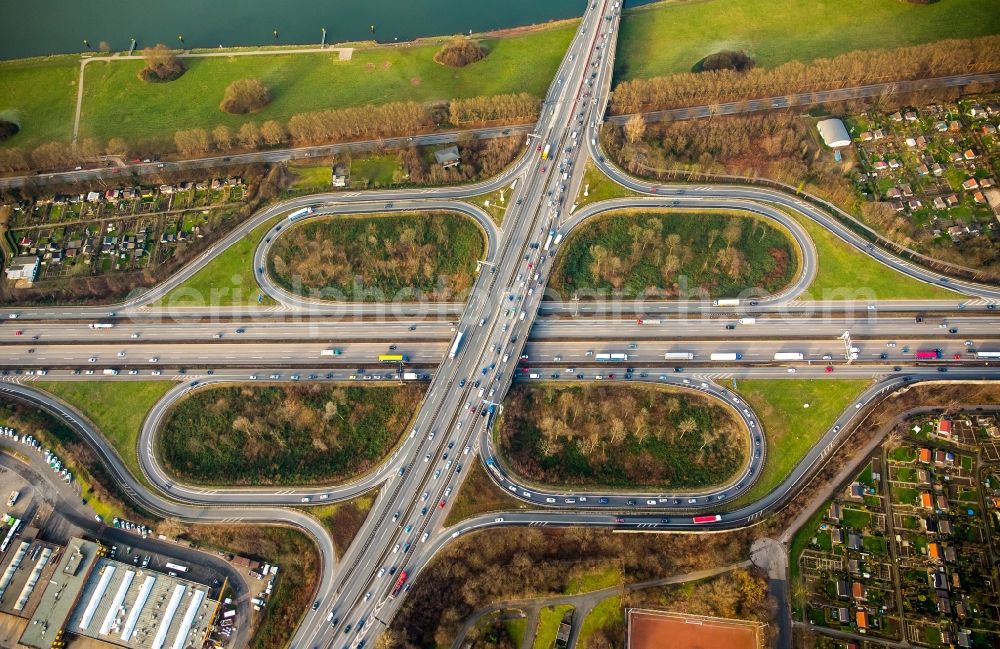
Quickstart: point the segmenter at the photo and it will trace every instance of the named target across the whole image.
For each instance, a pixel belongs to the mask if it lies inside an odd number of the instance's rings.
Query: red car
[[[21,336],[23,332],[21,331],[23,330],[15,330],[14,335],[17,336]]]
[[[657,187],[653,186],[655,187],[651,187],[651,192],[655,194],[658,190]]]
[[[614,380],[615,378],[615,374],[609,374],[608,377],[610,380]]]
[[[446,500],[445,499],[441,499],[439,503],[439,508],[444,508],[446,504]]]
[[[537,151],[540,152],[542,151],[542,147],[540,143],[537,147]]]
[[[833,372],[834,368],[832,366],[828,366],[825,368],[825,372],[829,373]]]

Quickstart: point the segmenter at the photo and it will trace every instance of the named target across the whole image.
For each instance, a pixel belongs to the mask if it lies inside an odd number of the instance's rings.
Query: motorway
[[[528,154],[496,178],[466,187],[320,194],[298,198],[261,210],[162,284],[113,306],[23,308],[11,311],[0,330],[0,366],[7,367],[0,393],[48,409],[82,434],[124,489],[149,511],[189,521],[282,522],[304,528],[319,544],[323,574],[316,610],[307,612],[291,643],[296,649],[371,646],[399,608],[402,596],[392,597],[393,567],[416,575],[450,539],[483,527],[513,525],[564,526],[575,525],[662,530],[725,529],[750,524],[783,504],[883,394],[918,380],[978,381],[998,378],[995,367],[969,362],[969,348],[1000,350],[996,317],[989,310],[1000,298],[1000,288],[945,278],[870,245],[816,205],[777,190],[748,186],[659,184],[632,178],[608,162],[596,146],[612,70],[619,11],[615,0],[598,0],[589,6],[544,101],[541,120],[529,135]],[[619,380],[634,362],[632,379],[699,391],[733,406],[746,429],[750,460],[730,484],[702,492],[596,493],[546,489],[517,481],[499,461],[491,461],[489,474],[511,494],[539,509],[478,517],[444,530],[450,499],[476,456],[492,460],[490,429],[495,412],[513,380],[528,380],[516,368],[522,354],[540,376],[571,376],[579,380]],[[364,376],[391,372],[371,367],[390,342],[433,377],[410,432],[375,471],[344,484],[282,489],[198,487],[179,483],[166,474],[155,456],[155,434],[171,406],[192,390],[233,381],[347,380],[364,365]],[[475,219],[485,233],[488,255],[465,304],[335,304],[290,295],[257,271],[264,291],[282,303],[279,308],[163,308],[152,305],[258,226],[307,205],[324,214],[426,209],[459,211]],[[554,249],[539,245],[552,232],[564,233],[605,210],[636,206],[686,207],[700,210],[743,209],[787,227],[803,253],[801,273],[787,290],[735,308],[710,306],[705,300],[673,302],[541,302]],[[768,453],[757,415],[720,383],[742,377],[866,377],[876,382],[836,420],[777,490],[702,527],[693,523],[691,514],[734,499],[751,487]],[[812,242],[787,210],[812,219],[857,250],[917,280],[950,288],[970,297],[933,301],[855,302],[826,314],[816,304],[797,301],[815,274],[817,260]],[[29,386],[43,367],[52,380],[72,379],[91,370],[106,381],[148,379],[154,369],[178,383],[145,420],[137,453],[150,489],[130,472],[93,425],[71,407]],[[350,549],[338,561],[324,526],[301,510],[289,507],[339,501],[380,485],[384,486]],[[615,181],[646,196],[588,205],[572,215],[569,207],[589,156]],[[483,211],[461,200],[509,186],[511,193],[503,227],[499,230]],[[697,314],[640,325],[633,319],[562,318],[578,313]],[[912,367],[912,352],[919,347],[963,356],[959,359]],[[288,221],[281,219],[256,249],[254,268],[265,268],[266,249]],[[629,353],[628,366],[597,365],[589,352]],[[849,329],[862,354],[857,363],[847,364],[840,334]],[[741,352],[742,363],[705,365],[704,360],[714,352]],[[803,362],[774,366],[774,352],[802,351]],[[664,352],[692,352],[694,360],[666,362]],[[761,316],[755,325],[737,324],[736,312]],[[900,313],[938,312],[921,322]],[[320,356],[331,345],[342,349],[341,357]],[[121,368],[121,374],[104,376],[104,368]],[[365,319],[342,321],[331,317],[347,315]],[[91,330],[96,321],[116,326]]]

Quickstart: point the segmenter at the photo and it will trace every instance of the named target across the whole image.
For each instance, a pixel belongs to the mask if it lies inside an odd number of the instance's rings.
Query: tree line
[[[530,122],[538,117],[539,101],[526,93],[455,99],[444,105],[404,102],[307,112],[294,115],[286,122],[271,119],[262,123],[247,122],[235,129],[222,124],[210,129],[201,128],[183,129],[174,132],[174,151],[183,156],[199,156],[214,152],[222,153],[291,144],[299,146],[403,136],[430,132],[448,123],[465,128],[486,124]],[[94,138],[84,138],[75,148],[64,142],[45,143],[29,151],[14,147],[0,149],[0,173],[14,173],[37,169],[57,169],[98,162],[102,156],[127,156],[143,150],[143,156],[150,154],[149,147],[114,137],[103,144]]]
[[[624,114],[712,104],[892,81],[910,80],[954,74],[993,71],[1000,65],[1000,34],[970,39],[953,39],[895,49],[853,51],[831,58],[817,59],[811,62],[792,61],[770,69],[755,68],[742,72],[723,70],[695,73],[685,73],[621,82],[612,93],[611,111],[615,114]]]

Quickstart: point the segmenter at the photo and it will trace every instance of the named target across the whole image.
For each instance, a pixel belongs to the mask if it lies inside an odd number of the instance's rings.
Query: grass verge
[[[378,490],[374,489],[349,501],[311,508],[305,510],[319,519],[330,533],[339,557],[344,556],[364,522],[373,505],[378,494]]]
[[[68,141],[71,136],[79,67],[77,56],[58,56],[25,60],[0,62],[0,116],[18,124],[22,130],[15,136],[0,142],[0,148],[17,147],[27,150],[49,141]]]
[[[592,609],[583,621],[576,646],[587,648],[590,637],[599,630],[617,625],[624,626],[624,612],[621,606],[621,597],[616,595],[603,600]]]
[[[964,299],[961,295],[950,290],[915,280],[887,267],[844,243],[824,228],[810,219],[792,214],[813,240],[818,256],[817,274],[801,298],[822,301],[851,300],[926,299]]]
[[[695,64],[709,54],[725,49],[746,51],[759,66],[772,67],[791,60],[809,61],[854,50],[900,47],[949,38],[966,38],[1000,32],[1000,15],[977,0],[951,0],[945,3],[920,4],[904,2],[873,3],[862,0],[788,0],[777,5],[769,0],[712,0],[699,2],[666,2],[637,8],[623,14],[616,61],[616,79],[642,78],[690,71]]]
[[[256,227],[238,241],[221,252],[203,268],[155,302],[153,306],[170,307],[260,305],[268,306],[278,304],[274,299],[262,293],[255,277],[252,263],[254,251],[266,232],[285,216],[277,216]]]
[[[573,605],[559,605],[542,608],[539,613],[539,620],[533,644],[533,649],[551,649],[554,645],[560,624],[563,618],[567,612],[574,610]]]
[[[95,424],[112,445],[131,473],[141,482],[148,485],[139,466],[137,449],[139,434],[146,415],[174,384],[170,381],[39,381],[32,385],[65,401],[79,410]]]
[[[639,193],[623,187],[606,176],[592,162],[588,161],[585,170],[579,193],[575,202],[577,210],[586,205],[610,199],[639,196]]]
[[[507,495],[504,491],[494,484],[487,474],[478,459],[474,459],[470,464],[469,472],[450,508],[445,523],[446,527],[483,513],[505,510],[524,509],[525,505],[520,501]]]
[[[775,488],[828,429],[831,424],[870,382],[866,380],[761,379],[738,381],[736,390],[758,415],[764,431],[767,447],[764,466],[756,482],[747,493],[730,504],[731,508],[757,500]],[[808,409],[802,406],[809,403]]]
[[[565,595],[574,595],[603,589],[618,585],[622,582],[623,576],[619,567],[615,565],[609,565],[586,571],[570,579],[564,591]]]

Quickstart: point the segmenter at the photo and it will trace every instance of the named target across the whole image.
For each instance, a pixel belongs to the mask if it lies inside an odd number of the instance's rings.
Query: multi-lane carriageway
[[[762,325],[727,328],[734,316],[700,303],[625,305],[547,303],[540,308],[546,314],[603,313],[708,314],[705,319],[665,319],[656,328],[626,320],[543,320],[535,324],[542,293],[525,281],[529,271],[540,273],[537,286],[544,286],[549,267],[530,243],[554,228],[569,227],[599,208],[590,206],[569,218],[565,200],[575,194],[588,154],[618,183],[647,196],[641,204],[732,207],[739,204],[764,214],[777,205],[805,214],[863,253],[922,282],[944,283],[945,279],[874,249],[814,206],[774,190],[736,186],[655,186],[626,176],[596,152],[596,137],[611,73],[619,10],[617,1],[591,2],[550,88],[530,146],[549,145],[550,160],[530,154],[495,182],[476,187],[394,192],[308,197],[265,209],[163,285],[112,309],[57,307],[23,310],[0,327],[0,366],[37,369],[51,366],[50,379],[74,378],[73,368],[134,367],[139,374],[111,375],[108,380],[141,379],[158,366],[179,384],[155,407],[144,428],[139,458],[153,491],[132,476],[96,430],[73,409],[20,383],[24,375],[12,374],[0,391],[55,412],[88,439],[122,485],[151,511],[190,520],[279,521],[300,526],[317,539],[324,565],[316,611],[308,611],[293,640],[293,647],[369,647],[398,608],[401,598],[388,596],[393,582],[381,569],[394,565],[416,575],[450,538],[490,525],[578,525],[691,530],[695,513],[713,503],[732,500],[750,485],[768,449],[752,435],[760,426],[751,410],[739,407],[754,453],[745,471],[734,482],[709,493],[620,495],[547,492],[516,483],[499,462],[491,463],[490,474],[516,497],[538,506],[536,511],[479,517],[443,531],[444,509],[434,506],[461,485],[460,469],[476,451],[489,459],[489,419],[471,405],[485,386],[499,403],[515,376],[512,365],[498,359],[544,359],[546,373],[584,374],[584,381],[626,372],[627,366],[595,368],[587,352],[623,351],[639,366],[632,379],[686,386],[741,407],[719,382],[735,376],[824,376],[827,355],[838,358],[838,336],[848,329],[866,356],[851,364],[836,362],[835,376],[873,376],[877,381],[839,419],[778,488],[763,499],[709,520],[712,529],[747,525],[783,503],[807,475],[831,452],[847,428],[889,391],[916,381],[944,377],[959,381],[997,378],[996,369],[949,359],[936,366],[911,367],[904,348],[928,345],[952,355],[993,344],[997,334],[989,307],[1000,291],[957,281],[948,286],[987,301],[955,304],[900,301],[890,307],[909,316],[854,314],[814,317],[811,305],[766,298],[742,311],[757,315]],[[252,322],[202,323],[198,310],[175,312],[176,321],[160,324],[151,303],[208,263],[211,256],[269,218],[314,203],[337,205],[335,212],[358,209],[347,202],[462,198],[508,183],[518,177],[502,230],[490,229],[490,270],[479,275],[466,304],[442,308],[455,325],[420,321],[389,323],[325,321],[284,322],[284,313],[251,312]],[[197,489],[174,483],[157,471],[151,438],[158,420],[174,400],[200,385],[247,379],[254,372],[270,377],[276,367],[298,367],[301,379],[349,378],[344,363],[366,365],[389,344],[429,366],[433,378],[411,434],[387,462],[354,484],[315,490]],[[360,486],[384,485],[354,544],[338,562],[323,526],[288,505],[339,500]],[[663,353],[689,349],[699,357],[723,350],[744,352],[745,364],[722,366],[692,361],[684,373],[675,372],[677,363],[664,363]],[[300,315],[378,316],[380,307],[306,304],[289,306]],[[800,351],[809,356],[793,368],[772,366],[773,353]],[[320,362],[319,352],[332,344],[344,348],[336,366]],[[466,335],[454,358],[443,358],[455,326]],[[82,330],[86,323],[107,317],[117,322],[112,329]],[[917,310],[938,312],[932,322],[916,323],[911,316]],[[599,511],[606,507],[631,512],[626,516]],[[291,380],[291,371],[280,371],[276,380]],[[179,376],[180,364],[198,369]]]

